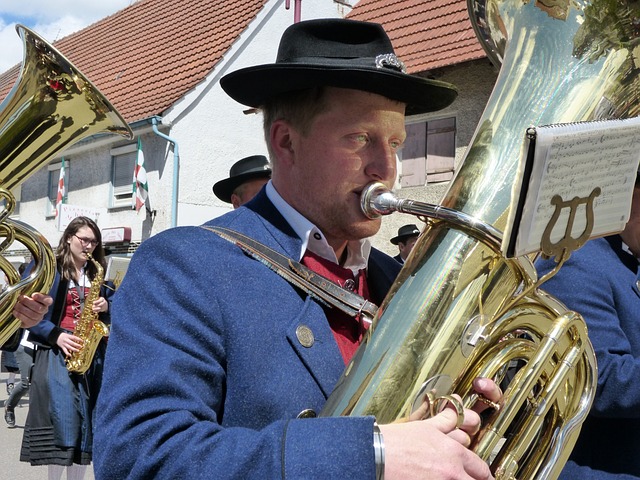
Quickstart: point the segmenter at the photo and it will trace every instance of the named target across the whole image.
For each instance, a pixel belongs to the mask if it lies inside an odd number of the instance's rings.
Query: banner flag
[[[133,174],[133,183],[132,208],[139,212],[141,208],[145,205],[148,195],[148,188],[146,171],[144,165],[144,157],[140,137],[138,141],[137,158]]]
[[[65,161],[63,157],[62,159],[58,184],[56,201],[54,218],[58,218],[60,211],[61,206],[64,202],[66,193],[65,186]]]

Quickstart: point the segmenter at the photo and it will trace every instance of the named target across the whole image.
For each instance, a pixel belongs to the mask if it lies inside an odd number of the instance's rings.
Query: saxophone
[[[77,352],[73,352],[64,360],[68,371],[80,374],[84,374],[88,369],[92,362],[101,339],[109,335],[109,327],[104,323],[98,319],[98,313],[92,310],[93,302],[99,298],[100,292],[100,288],[104,279],[104,269],[101,264],[94,259],[91,255],[87,253],[88,260],[92,262],[96,267],[97,273],[91,284],[89,293],[85,298],[83,310],[74,330],[74,335],[84,340],[82,346]]]

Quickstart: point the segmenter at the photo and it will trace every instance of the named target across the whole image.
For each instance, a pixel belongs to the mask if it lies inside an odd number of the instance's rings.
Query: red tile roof
[[[424,72],[443,67],[487,57],[475,35],[468,15],[466,1],[462,0],[360,0],[346,18],[376,22],[382,24],[390,37],[397,55],[406,65],[410,73]]]
[[[130,6],[54,43],[55,47],[74,63],[101,91],[130,123],[160,114],[203,80],[268,0],[179,0],[139,0]],[[392,39],[396,52],[412,74],[485,57],[484,52],[477,41],[469,20],[465,0],[360,0],[347,17],[382,23]],[[17,65],[0,75],[0,100],[5,97],[15,82],[20,69]]]
[[[54,43],[56,47],[88,77],[113,104],[129,123],[160,114],[203,80],[263,6],[266,0],[179,0],[140,0],[130,6]],[[5,97],[17,78],[19,65],[0,75],[0,100]]]

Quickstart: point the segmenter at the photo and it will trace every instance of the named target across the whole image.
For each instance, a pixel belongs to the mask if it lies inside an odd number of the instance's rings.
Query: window
[[[112,177],[111,181],[112,187],[112,194],[110,208],[125,207],[130,207],[133,192],[132,183],[134,168],[137,157],[137,148],[136,144],[132,144],[116,148],[111,150],[112,160]]]
[[[48,165],[48,200],[46,210],[46,216],[50,217],[55,215],[56,202],[57,198],[58,187],[60,176],[60,171],[62,166],[62,162]],[[70,174],[69,161],[65,159],[65,195],[63,203],[66,203],[69,189],[69,180]]]
[[[455,144],[456,124],[455,117],[433,120],[412,124],[406,126],[407,138],[401,153],[402,170],[400,181],[401,187],[418,186],[423,186],[429,183],[448,181],[452,179],[455,163]]]

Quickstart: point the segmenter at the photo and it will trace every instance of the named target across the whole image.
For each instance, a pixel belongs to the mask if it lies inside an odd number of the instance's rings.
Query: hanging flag
[[[138,141],[137,158],[133,174],[133,183],[132,208],[139,212],[141,208],[145,205],[148,194],[148,188],[146,171],[144,165],[144,157],[140,137]]]
[[[62,159],[57,190],[57,194],[55,208],[55,218],[59,218],[61,206],[64,202],[66,193],[65,186],[65,161],[63,157]]]

